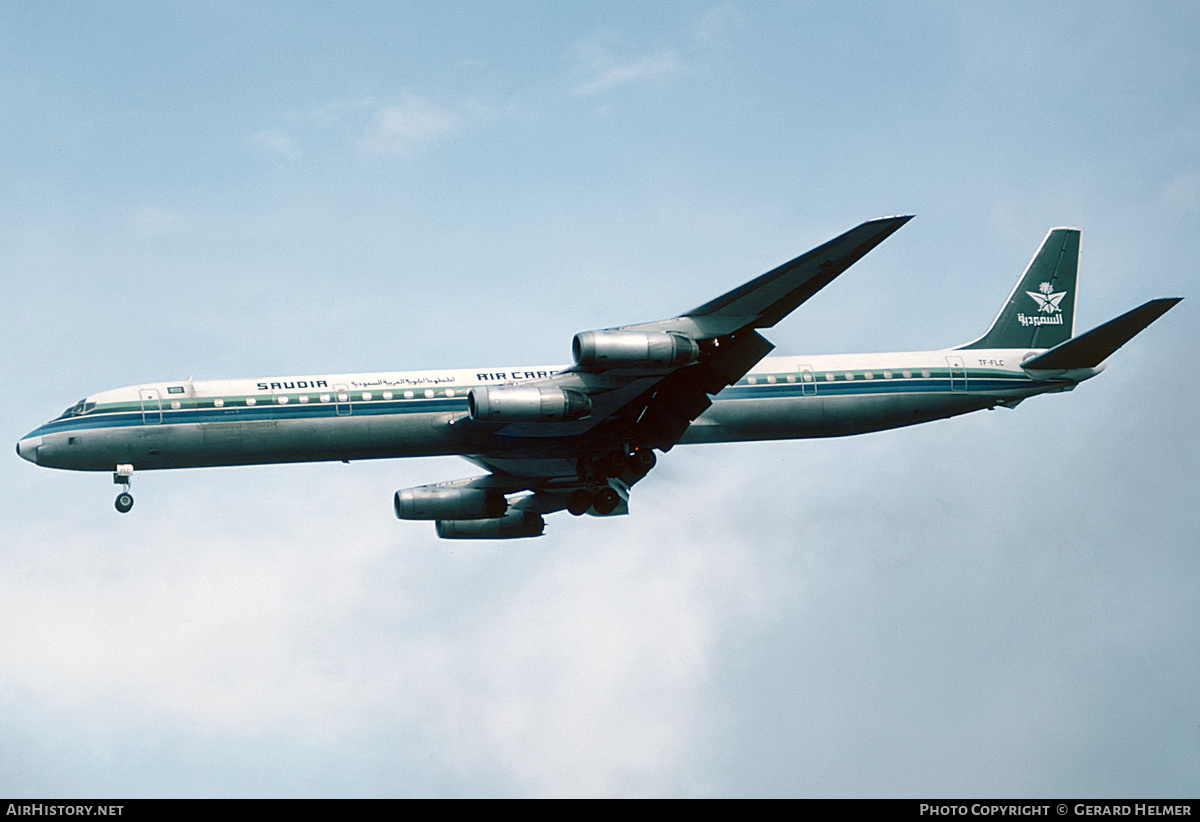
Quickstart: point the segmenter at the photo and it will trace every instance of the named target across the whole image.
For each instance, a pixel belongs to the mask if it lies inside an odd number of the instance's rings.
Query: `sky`
[[[1195,352],[1200,208],[1200,8],[1193,3],[874,2],[69,3],[0,1],[0,276],[7,440],[15,441],[89,392],[157,380],[567,363],[572,333],[678,315],[871,217],[915,213],[915,219],[767,335],[783,354],[942,349],[981,335],[1050,227],[1082,228],[1080,331],[1155,297],[1187,297],[1075,392],[907,429],[842,439],[677,447],[635,488],[627,518],[550,517],[543,538],[502,542],[442,543],[429,525],[394,519],[393,490],[478,473],[458,458],[148,472],[134,477],[135,510],[117,515],[110,476],[41,469],[12,455],[1,464],[9,501],[0,512],[0,797],[812,796],[1195,797],[1200,780],[1200,435],[1194,422],[1200,391],[1178,365]]]

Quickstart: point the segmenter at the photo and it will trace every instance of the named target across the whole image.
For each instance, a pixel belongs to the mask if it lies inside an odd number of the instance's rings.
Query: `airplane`
[[[434,521],[438,536],[451,539],[503,539],[542,536],[547,513],[602,516],[627,515],[630,490],[677,444],[844,436],[922,423],[984,409],[1013,408],[1034,395],[1068,391],[1103,371],[1108,357],[1182,299],[1154,299],[1080,336],[1073,335],[1080,230],[1054,227],[1046,237],[986,333],[966,345],[931,351],[815,356],[766,356],[775,348],[759,331],[771,328],[906,223],[911,215],[873,219],[696,308],[673,318],[578,333],[572,340],[573,365],[291,376],[254,379],[152,382],[90,394],[16,443],[19,456],[40,466],[87,471],[114,471],[117,510],[126,514],[134,503],[128,487],[134,470],[459,454],[488,472],[476,477],[399,490],[392,501],[398,519]]]

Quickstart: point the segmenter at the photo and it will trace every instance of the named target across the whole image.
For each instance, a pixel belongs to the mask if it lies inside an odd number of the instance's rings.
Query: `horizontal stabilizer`
[[[1183,298],[1163,298],[1150,301],[1082,335],[1063,342],[1023,364],[1026,369],[1039,370],[1060,370],[1096,367],[1114,352],[1179,302]]]

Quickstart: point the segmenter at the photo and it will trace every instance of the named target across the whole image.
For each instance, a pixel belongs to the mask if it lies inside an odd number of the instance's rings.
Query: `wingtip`
[[[863,225],[885,225],[890,226],[893,231],[901,227],[913,218],[916,215],[890,215],[869,220]]]

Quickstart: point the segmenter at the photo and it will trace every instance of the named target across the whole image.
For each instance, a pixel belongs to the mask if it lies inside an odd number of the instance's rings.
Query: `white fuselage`
[[[40,465],[75,470],[111,470],[121,464],[147,469],[453,454],[521,457],[527,453],[545,454],[546,440],[485,434],[457,423],[465,417],[468,392],[474,387],[543,379],[564,367],[547,367],[312,375],[258,379],[160,382],[105,391],[88,397],[60,417],[37,428],[18,443],[18,454]],[[776,356],[764,358],[747,375],[715,396],[713,405],[692,423],[679,442],[692,443],[841,436],[904,426],[997,406],[1012,406],[1031,395],[1066,390],[1099,372],[1099,368],[1032,376],[1020,367],[1028,350],[953,350],[826,356]],[[563,442],[564,453],[580,445]]]

